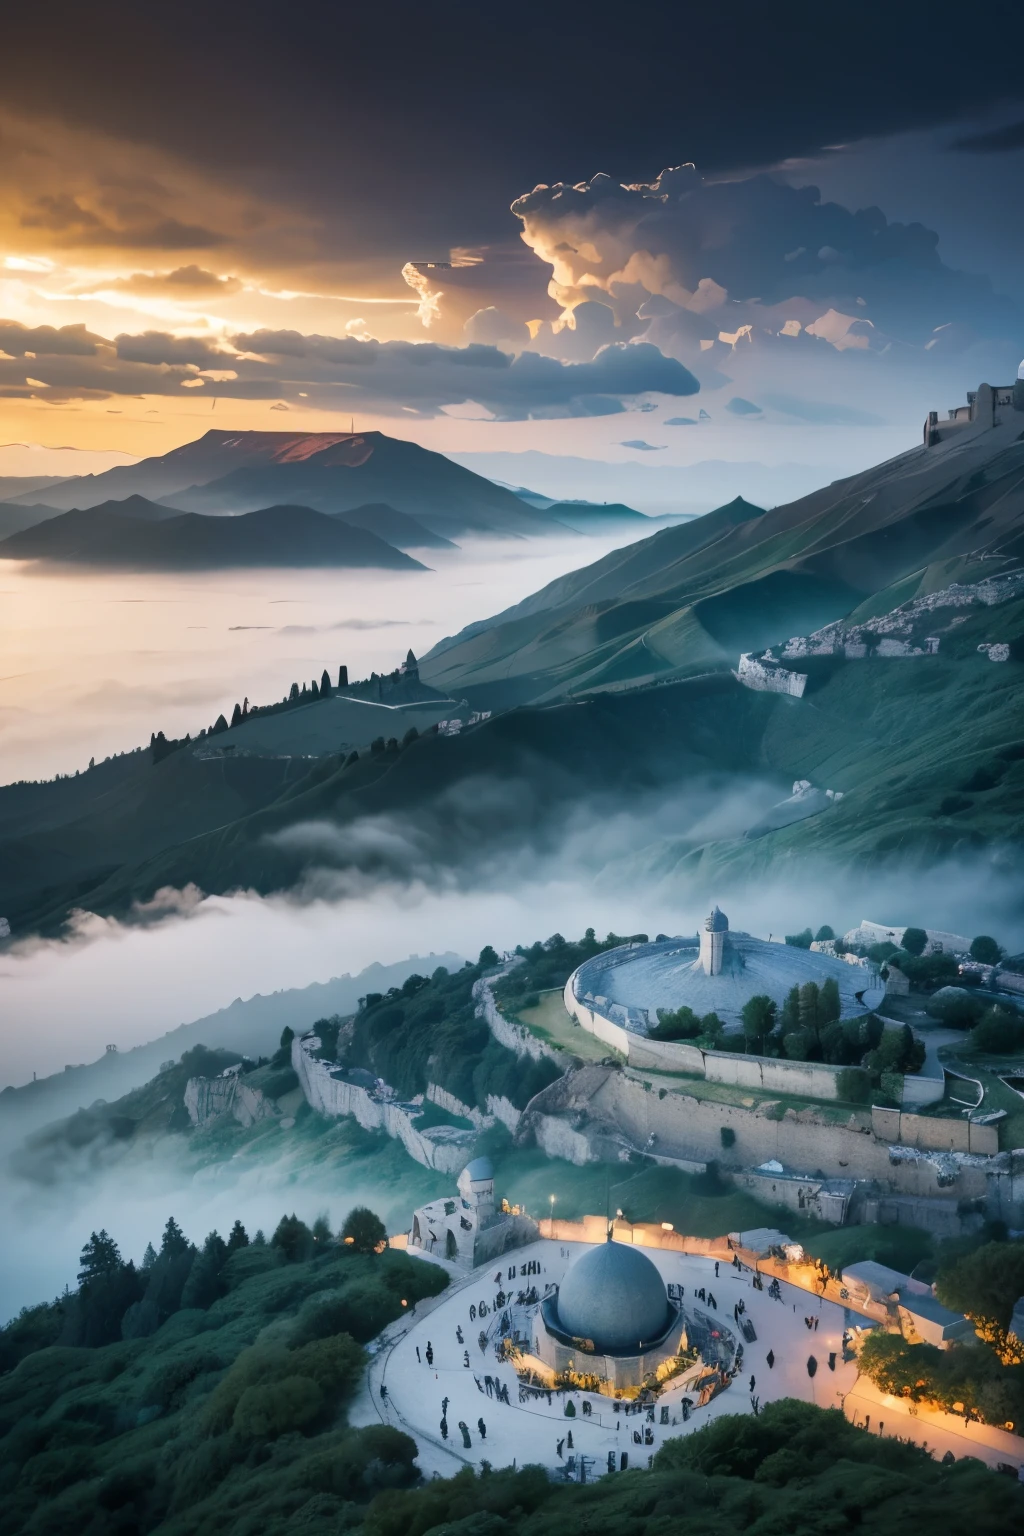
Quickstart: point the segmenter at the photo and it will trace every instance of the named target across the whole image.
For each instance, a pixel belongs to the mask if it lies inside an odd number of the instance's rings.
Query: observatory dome
[[[557,1312],[561,1328],[575,1338],[592,1340],[596,1353],[608,1355],[635,1355],[662,1339],[672,1317],[662,1277],[653,1262],[635,1247],[610,1241],[591,1249],[575,1261],[566,1274],[558,1291]]]

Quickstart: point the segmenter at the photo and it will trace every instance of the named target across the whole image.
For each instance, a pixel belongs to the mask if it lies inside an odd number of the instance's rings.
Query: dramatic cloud
[[[476,342],[462,348],[427,343],[303,335],[293,330],[238,333],[225,342],[155,331],[120,336],[112,343],[79,327],[34,329],[0,321],[0,395],[36,393],[43,399],[96,398],[105,395],[164,395],[215,386],[218,394],[231,398],[278,401],[272,409],[287,409],[289,397],[347,410],[351,403],[387,413],[409,408],[430,417],[446,407],[472,403],[499,420],[618,414],[628,401],[652,392],[680,398],[698,392],[699,384],[687,368],[648,343],[609,345],[587,363],[567,363],[529,353],[516,356]]]
[[[238,292],[243,285],[238,277],[218,275],[193,263],[167,272],[136,272],[126,277],[113,279],[105,285],[114,291],[144,295],[166,295],[187,300],[194,298],[204,300],[212,296],[226,296]]]

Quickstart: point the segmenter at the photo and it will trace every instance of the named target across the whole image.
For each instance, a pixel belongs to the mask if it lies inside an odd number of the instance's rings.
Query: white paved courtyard
[[[589,1245],[543,1240],[505,1255],[499,1263],[477,1269],[469,1279],[455,1277],[445,1293],[384,1334],[376,1345],[364,1393],[351,1414],[355,1423],[383,1420],[409,1432],[419,1444],[421,1471],[449,1476],[462,1464],[535,1464],[571,1470],[579,1477],[584,1456],[587,1480],[607,1473],[609,1451],[618,1469],[624,1451],[630,1467],[645,1467],[665,1439],[696,1430],[718,1415],[752,1412],[752,1394],[762,1406],[778,1398],[796,1397],[823,1407],[837,1407],[858,1376],[855,1363],[842,1362],[842,1334],[849,1318],[843,1307],[780,1281],[781,1301],[753,1287],[751,1275],[720,1261],[717,1277],[714,1259],[643,1248],[667,1284],[682,1287],[682,1307],[726,1328],[743,1346],[742,1370],[729,1387],[682,1420],[683,1386],[672,1385],[658,1397],[652,1424],[645,1411],[628,1413],[600,1394],[577,1391],[536,1395],[520,1401],[520,1384],[513,1366],[496,1359],[494,1341],[503,1307],[494,1309],[496,1295],[559,1283],[570,1264]],[[753,1343],[744,1340],[733,1314],[740,1300],[758,1335]],[[701,1288],[715,1296],[717,1311],[695,1297]],[[523,1278],[522,1269],[532,1261],[540,1263],[540,1275]],[[482,1300],[489,1311],[482,1320],[469,1314]],[[478,1341],[482,1329],[491,1331],[484,1350]],[[576,1416],[566,1418],[565,1405],[571,1399]],[[470,1445],[465,1446],[460,1421],[468,1427]],[[442,1438],[441,1417],[447,1418],[448,1438]],[[669,1424],[661,1424],[662,1408],[668,1407]],[[817,1363],[813,1377],[807,1372],[810,1357]]]

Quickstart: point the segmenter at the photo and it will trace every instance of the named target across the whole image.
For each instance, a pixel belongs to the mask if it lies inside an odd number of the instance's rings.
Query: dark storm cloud
[[[666,158],[692,158],[712,172],[767,165],[860,138],[947,122],[999,99],[1021,100],[1022,7],[1014,0],[990,0],[976,24],[958,7],[938,0],[928,8],[865,6],[852,15],[814,0],[789,0],[781,12],[756,0],[696,10],[655,2],[636,20],[612,13],[596,26],[587,16],[561,18],[536,0],[496,9],[454,0],[438,18],[416,0],[395,0],[387,7],[339,7],[334,0],[309,0],[294,25],[276,7],[245,0],[180,0],[170,11],[116,0],[53,0],[47,8],[8,7],[4,30],[4,87],[7,106],[165,150],[254,194],[290,200],[322,220],[336,257],[371,252],[424,258],[508,235],[507,204],[518,191],[552,175],[575,181],[599,165],[617,177],[654,174]]]
[[[965,136],[955,140],[951,148],[974,153],[1002,153],[1024,148],[1024,119],[990,130]]]
[[[39,355],[90,357],[95,355],[99,346],[104,344],[103,339],[88,332],[84,325],[71,325],[59,329],[49,326],[28,327],[13,321],[0,321],[0,351],[16,357],[23,357],[27,351]]]
[[[154,365],[169,364],[193,364],[203,367],[230,367],[230,360],[222,351],[218,351],[207,339],[196,337],[175,337],[163,332],[149,331],[135,335],[121,334],[116,339],[116,354],[121,361]]]
[[[36,394],[42,400],[178,394],[181,389],[209,390],[234,399],[275,400],[279,410],[301,395],[316,405],[345,409],[353,402],[385,412],[407,408],[432,416],[446,406],[475,402],[501,420],[619,414],[625,401],[650,392],[683,397],[698,392],[699,384],[687,368],[648,343],[606,346],[590,363],[568,364],[530,353],[515,357],[494,347],[476,344],[464,347],[311,336],[292,331],[261,331],[237,335],[221,351],[203,337],[177,337],[157,331],[118,336],[113,343],[75,326],[61,332],[0,322],[0,344],[8,337],[7,360],[0,358],[0,395]]]
[[[180,250],[203,249],[223,243],[222,236],[200,225],[189,224],[172,217],[161,216],[149,207],[132,208],[133,217],[123,224],[114,226],[67,193],[41,195],[21,214],[20,223],[24,229],[39,229],[54,236],[58,244],[110,248]]]

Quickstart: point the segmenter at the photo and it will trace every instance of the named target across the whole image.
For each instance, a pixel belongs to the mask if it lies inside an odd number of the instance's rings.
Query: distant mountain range
[[[420,571],[426,567],[373,532],[304,506],[282,504],[231,517],[206,517],[158,504],[139,495],[53,516],[0,541],[0,558],[137,570],[192,570],[255,567],[332,567]],[[401,514],[395,514],[389,525],[402,524]]]
[[[766,511],[738,498],[704,517],[657,533],[564,576],[515,606],[442,641],[419,665],[423,681],[492,715],[451,736],[427,732],[400,750],[303,760],[289,739],[289,714],[281,712],[275,750],[296,756],[205,763],[186,747],[153,767],[142,753],[51,784],[0,789],[0,909],[16,932],[57,929],[73,906],[118,913],[163,886],[195,882],[207,892],[285,890],[319,861],[401,875],[409,848],[402,837],[384,854],[378,841],[281,837],[297,825],[340,828],[365,820],[407,818],[416,828],[416,871],[557,848],[568,813],[593,803],[619,810],[664,794],[684,821],[690,792],[713,784],[752,812],[733,832],[658,834],[614,879],[677,880],[695,873],[718,888],[826,862],[829,870],[930,869],[938,859],[980,855],[1013,866],[1024,841],[1024,597],[1012,579],[995,603],[991,578],[1019,573],[1024,555],[1024,419],[1006,410],[994,429],[971,426],[786,506]],[[925,632],[940,639],[937,655],[808,655],[795,666],[809,677],[804,697],[744,688],[734,674],[740,653],[783,643],[839,618],[854,626],[885,619],[922,600]],[[821,814],[778,827],[765,825],[752,783],[780,802],[797,779],[842,792]],[[976,591],[941,604],[930,602],[956,582]]]
[[[70,478],[48,488],[45,501],[60,511],[87,508],[136,495],[188,512],[212,514],[249,512],[272,505],[302,505],[326,513],[346,513],[378,504],[415,519],[432,534],[451,540],[470,533],[530,538],[564,530],[561,524],[526,504],[511,491],[437,453],[378,432],[337,434],[210,431],[199,439],[162,455],[93,475]],[[18,504],[39,500],[35,490],[9,498]]]

